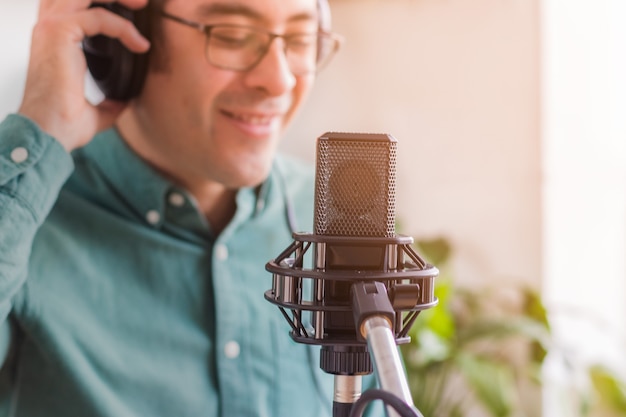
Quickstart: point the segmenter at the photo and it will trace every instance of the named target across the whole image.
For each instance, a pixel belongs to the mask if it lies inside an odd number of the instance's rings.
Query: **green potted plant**
[[[541,416],[542,365],[552,345],[548,316],[539,293],[531,288],[500,284],[496,287],[471,289],[456,287],[449,265],[452,249],[446,238],[417,241],[418,252],[441,270],[435,291],[440,305],[421,313],[411,331],[411,343],[401,346],[414,403],[426,417],[467,417],[472,416],[517,417]],[[605,368],[593,366],[585,370],[590,382],[589,389],[577,398],[578,417],[591,415],[592,411],[601,408],[622,416],[626,415],[626,394],[623,383]]]

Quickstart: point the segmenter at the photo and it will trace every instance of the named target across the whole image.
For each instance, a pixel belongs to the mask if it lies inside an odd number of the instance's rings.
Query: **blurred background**
[[[317,88],[285,138],[282,149],[313,163],[315,138],[327,131],[387,132],[399,139],[398,184],[398,222],[403,233],[414,236],[423,250],[442,263],[441,311],[449,311],[447,318],[426,317],[406,355],[409,373],[423,374],[448,360],[461,365],[459,372],[439,384],[457,387],[458,379],[468,379],[457,390],[471,390],[475,398],[447,411],[433,408],[432,415],[469,416],[479,415],[569,417],[587,415],[626,415],[623,379],[626,369],[626,23],[626,0],[330,0],[335,30],[347,38],[338,56],[318,77]],[[523,331],[514,334],[528,346],[541,341],[544,355],[527,349],[512,356],[540,365],[540,371],[528,379],[541,381],[537,388],[528,390],[515,383],[513,393],[492,392],[506,376],[476,382],[476,374],[491,375],[475,365],[486,358],[498,359],[503,349],[515,351],[516,343],[496,343],[501,352],[482,348],[460,349],[461,330],[475,334],[462,319],[472,317],[466,308],[478,303],[483,317],[509,317],[493,306],[519,304],[515,317],[526,317],[543,324],[549,341]],[[0,0],[0,49],[4,57],[0,70],[0,118],[17,109],[24,84],[30,34],[37,12],[36,0]],[[425,392],[432,382],[411,379],[415,395]],[[467,365],[468,352],[482,360]],[[440,401],[454,402],[447,391]],[[595,368],[608,371],[597,376]]]

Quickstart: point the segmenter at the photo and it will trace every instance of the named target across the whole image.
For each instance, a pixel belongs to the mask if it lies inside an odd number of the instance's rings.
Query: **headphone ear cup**
[[[107,99],[126,101],[136,96],[141,92],[147,72],[149,53],[139,54],[132,53],[117,40],[101,35],[87,37],[83,42],[83,50],[86,60],[88,69],[97,85]],[[132,11],[117,4],[99,4],[91,7],[103,7],[132,21],[137,28],[146,38],[150,39],[150,17],[147,8],[137,11]]]

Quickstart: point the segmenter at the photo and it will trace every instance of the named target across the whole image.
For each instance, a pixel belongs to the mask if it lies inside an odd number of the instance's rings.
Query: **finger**
[[[132,22],[118,15],[105,10],[101,8],[95,8],[79,12],[79,24],[86,36],[103,35],[117,39],[131,51],[139,53],[147,51],[150,45],[149,41],[139,32]]]
[[[130,9],[136,10],[144,7],[148,4],[148,0],[100,0],[96,1],[93,1],[93,3],[106,4],[117,3]],[[89,0],[88,3],[92,3]]]
[[[117,3],[130,9],[136,10],[144,7],[148,4],[148,0],[99,0],[95,1],[87,0],[40,0],[39,15],[45,12],[67,12],[84,10],[90,7],[91,4],[106,4]]]

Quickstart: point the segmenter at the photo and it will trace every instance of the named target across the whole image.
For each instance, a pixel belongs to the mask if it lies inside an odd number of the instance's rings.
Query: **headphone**
[[[126,101],[135,97],[141,92],[147,73],[150,53],[139,54],[133,53],[121,44],[118,40],[101,35],[86,37],[83,42],[83,49],[88,69],[97,85],[106,98],[121,101]],[[152,7],[150,2],[145,8],[135,11],[126,8],[116,3],[106,4],[94,4],[90,7],[103,7],[133,22],[136,27],[143,36],[150,40],[152,35],[151,22]],[[319,31],[330,31],[330,11],[328,0],[317,0],[317,6],[319,17]]]

